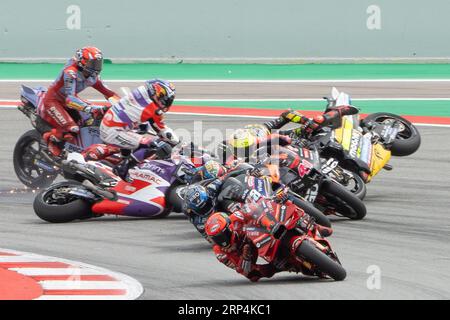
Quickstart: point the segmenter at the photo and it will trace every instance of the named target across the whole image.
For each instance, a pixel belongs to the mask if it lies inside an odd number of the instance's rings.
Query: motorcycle
[[[169,159],[161,160],[150,157],[140,164],[129,170],[130,181],[124,181],[114,174],[112,168],[106,164],[99,161],[86,161],[80,153],[70,153],[67,159],[62,161],[61,168],[65,177],[69,180],[54,184],[42,191],[36,196],[33,206],[35,213],[42,219],[49,222],[57,223],[88,219],[107,214],[126,216],[154,218],[163,218],[170,214],[174,205],[169,199],[176,199],[177,188],[186,183],[187,173],[195,167],[188,158],[176,154]]]
[[[233,185],[239,189],[239,192],[250,199],[255,195],[269,198],[276,194],[276,190],[279,190],[285,187],[280,178],[280,169],[277,164],[270,163],[271,159],[269,157],[254,165],[246,163],[241,163],[232,171],[228,173],[223,186],[223,190]],[[314,218],[315,222],[326,227],[331,227],[331,223],[327,217],[319,210],[310,203],[288,188],[288,193],[289,199],[298,207],[310,216]],[[218,199],[225,211],[232,212],[238,208],[233,207],[240,204],[235,202],[225,202],[221,199]]]
[[[299,197],[313,204],[327,214],[332,214],[341,215],[354,220],[359,220],[364,218],[367,211],[363,202],[343,186],[329,176],[330,172],[335,171],[337,167],[337,161],[331,158],[325,164],[319,153],[316,143],[303,140],[301,146],[296,143],[285,147],[278,146],[267,152],[267,147],[262,147],[255,151],[253,158],[257,158],[265,154],[270,156],[272,162],[279,163],[281,179],[282,183],[286,185]]]
[[[301,228],[301,216],[296,205],[285,202],[283,203],[261,195],[255,187],[248,194],[248,189],[244,187],[240,197],[257,205],[240,207],[253,217],[252,221],[245,224],[243,229],[246,235],[252,242],[257,250],[259,257],[274,265],[278,270],[300,272],[308,276],[330,277],[337,281],[345,280],[346,272],[342,266],[336,254],[332,250],[328,241],[312,228]],[[231,201],[236,199],[236,192],[233,185],[240,184],[239,180],[228,182],[218,196],[219,201],[227,200]],[[258,218],[261,214],[266,214],[271,213],[277,224],[277,229],[269,232],[267,228],[257,224]]]
[[[28,117],[34,129],[27,131],[20,137],[16,143],[13,154],[13,162],[15,173],[18,178],[26,187],[33,188],[43,188],[49,186],[61,172],[60,167],[63,157],[55,157],[48,149],[47,145],[42,138],[42,134],[52,129],[50,125],[38,115],[37,108],[41,104],[46,92],[46,88],[42,87],[31,88],[23,85],[21,89],[21,103],[17,108]],[[102,144],[99,133],[99,126],[100,120],[93,119],[90,114],[80,112],[81,122],[80,132],[72,142],[65,142],[64,149],[64,154],[71,152],[81,152],[88,147],[97,144]],[[106,159],[114,164],[121,160],[112,156]]]
[[[319,143],[320,153],[324,158],[333,158],[337,159],[340,167],[355,174],[355,179],[359,176],[366,184],[383,169],[392,170],[392,166],[388,164],[391,156],[408,156],[417,151],[421,142],[420,133],[414,125],[404,118],[394,114],[383,112],[370,114],[360,121],[359,114],[343,116],[338,123],[332,125],[327,129],[316,134],[312,139]],[[333,88],[332,93],[332,98],[326,98],[328,102],[326,112],[336,106],[351,105],[350,96]]]

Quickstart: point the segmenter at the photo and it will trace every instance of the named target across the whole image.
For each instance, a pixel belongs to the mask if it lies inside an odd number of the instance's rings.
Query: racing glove
[[[284,203],[289,199],[288,188],[279,188],[276,192],[275,197],[275,201],[279,203]]]
[[[101,106],[97,106],[89,105],[83,109],[84,112],[89,113],[91,114],[94,119],[102,119],[106,111],[106,108]]]

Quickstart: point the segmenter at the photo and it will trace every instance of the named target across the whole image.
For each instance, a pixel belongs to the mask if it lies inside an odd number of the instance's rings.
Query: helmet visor
[[[227,228],[226,227],[223,231],[216,235],[210,237],[216,244],[222,247],[226,247],[230,245],[231,237],[231,233],[229,229]]]
[[[170,97],[164,96],[159,99],[161,103],[162,107],[163,108],[161,108],[163,112],[167,112],[170,108],[173,103],[174,99],[173,95],[172,97]]]
[[[89,60],[86,62],[85,69],[91,73],[99,73],[102,71],[103,65],[103,59],[96,59],[94,60]]]

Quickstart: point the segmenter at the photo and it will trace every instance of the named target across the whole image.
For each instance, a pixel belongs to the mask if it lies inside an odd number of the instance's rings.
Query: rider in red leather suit
[[[76,55],[68,61],[59,76],[49,88],[44,98],[42,103],[38,108],[38,113],[53,129],[43,134],[44,140],[48,143],[49,149],[55,156],[61,155],[61,147],[64,141],[70,141],[79,133],[79,129],[80,118],[79,111],[91,113],[95,117],[99,117],[103,115],[103,110],[92,105],[76,96],[82,91],[88,87],[94,88],[107,98],[118,97],[116,93],[107,88],[103,83],[99,76],[102,69],[103,60],[103,56],[100,50],[94,47],[84,47],[76,52]]]

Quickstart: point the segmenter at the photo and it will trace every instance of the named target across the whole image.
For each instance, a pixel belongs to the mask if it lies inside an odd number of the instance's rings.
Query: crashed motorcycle
[[[42,188],[50,185],[61,172],[60,167],[63,157],[56,157],[49,151],[47,145],[42,138],[42,134],[52,129],[50,125],[38,115],[37,108],[41,104],[46,92],[46,88],[42,87],[32,88],[26,86],[22,86],[21,91],[21,102],[18,109],[28,117],[34,129],[27,131],[20,137],[16,143],[13,154],[13,162],[15,173],[18,178],[26,187],[33,188]],[[99,126],[100,120],[93,119],[91,115],[80,111],[81,123],[80,132],[72,142],[65,142],[63,155],[69,152],[81,152],[88,147],[95,144],[102,144],[99,133]],[[111,155],[107,160],[114,163],[120,160]]]
[[[370,182],[382,169],[392,170],[392,166],[388,164],[391,156],[408,156],[417,151],[421,142],[420,133],[414,125],[403,117],[391,113],[381,112],[370,114],[360,121],[359,114],[349,115],[344,116],[336,123],[315,134],[313,141],[318,141],[321,157],[337,159],[340,167],[357,175],[366,183]],[[336,106],[351,105],[351,99],[349,95],[332,88],[332,98],[327,98],[327,111]]]
[[[100,161],[85,161],[83,155],[76,153],[70,153],[67,159],[62,161],[61,168],[65,177],[69,180],[54,184],[39,193],[36,197],[33,205],[35,213],[42,219],[49,222],[57,223],[88,219],[107,214],[122,216],[127,216],[153,218],[163,218],[170,214],[173,205],[168,199],[173,197],[177,187],[186,183],[186,172],[193,170],[194,166],[189,158],[178,155],[173,156],[168,159],[157,159],[153,156],[129,170],[129,181],[125,181],[113,173],[112,167]]]

